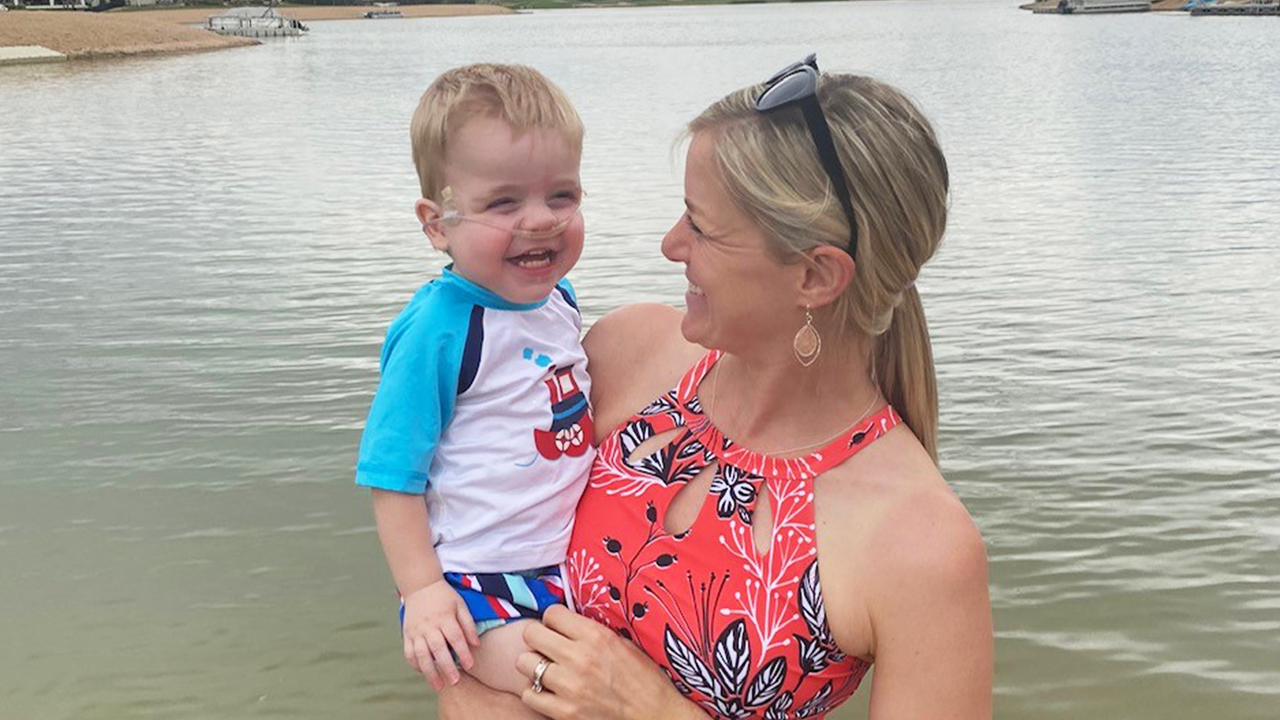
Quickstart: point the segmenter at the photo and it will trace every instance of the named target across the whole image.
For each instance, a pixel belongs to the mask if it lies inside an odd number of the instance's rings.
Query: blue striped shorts
[[[446,572],[443,577],[462,597],[476,625],[478,633],[522,619],[540,619],[547,608],[556,604],[565,604],[563,581],[557,565],[509,573],[466,573]],[[399,615],[403,624],[404,608],[402,602]]]

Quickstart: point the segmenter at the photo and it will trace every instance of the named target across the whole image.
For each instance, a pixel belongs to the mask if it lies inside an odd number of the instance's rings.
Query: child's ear
[[[415,213],[432,245],[436,250],[447,253],[449,252],[448,241],[439,222],[442,215],[442,209],[436,202],[421,197],[415,204]]]

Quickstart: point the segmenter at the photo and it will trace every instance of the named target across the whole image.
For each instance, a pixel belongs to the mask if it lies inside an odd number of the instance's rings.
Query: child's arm
[[[443,578],[441,566],[432,545],[428,514],[421,495],[372,489],[376,525],[387,561],[404,602],[403,638],[405,659],[415,670],[425,675],[435,690],[459,682],[459,673],[450,650],[464,669],[470,668],[473,662],[469,645],[479,645],[479,638],[473,620],[462,599]]]

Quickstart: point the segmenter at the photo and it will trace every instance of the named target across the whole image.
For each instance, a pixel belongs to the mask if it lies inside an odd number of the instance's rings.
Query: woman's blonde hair
[[[820,76],[817,92],[848,181],[857,223],[856,269],[852,282],[830,311],[833,327],[875,338],[870,360],[874,380],[936,462],[938,412],[936,379],[924,310],[914,282],[922,266],[934,255],[946,228],[949,179],[947,165],[931,125],[915,105],[892,87],[865,77],[829,74]],[[850,226],[824,170],[799,105],[761,113],[754,108],[762,86],[754,86],[732,93],[711,106],[688,125],[690,134],[713,132],[717,163],[726,189],[736,206],[764,230],[773,251],[783,262],[822,244],[848,249]]]
[[[559,133],[575,149],[581,152],[584,130],[580,117],[564,92],[536,69],[520,65],[479,63],[451,69],[437,77],[423,94],[413,116],[410,129],[413,156],[420,182],[422,197],[440,202],[445,185],[444,166],[449,142],[468,121],[481,117],[501,119],[520,132],[536,128]]]

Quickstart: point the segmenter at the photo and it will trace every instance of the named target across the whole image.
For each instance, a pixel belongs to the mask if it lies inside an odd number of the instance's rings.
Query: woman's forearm
[[[710,716],[705,712],[695,703],[680,695],[680,702],[670,709],[671,711],[662,715],[662,719],[679,720],[710,720]]]
[[[473,720],[480,717],[486,720],[536,720],[544,717],[531,710],[515,695],[491,689],[469,676],[463,676],[459,683],[442,689],[438,695],[438,720]]]

